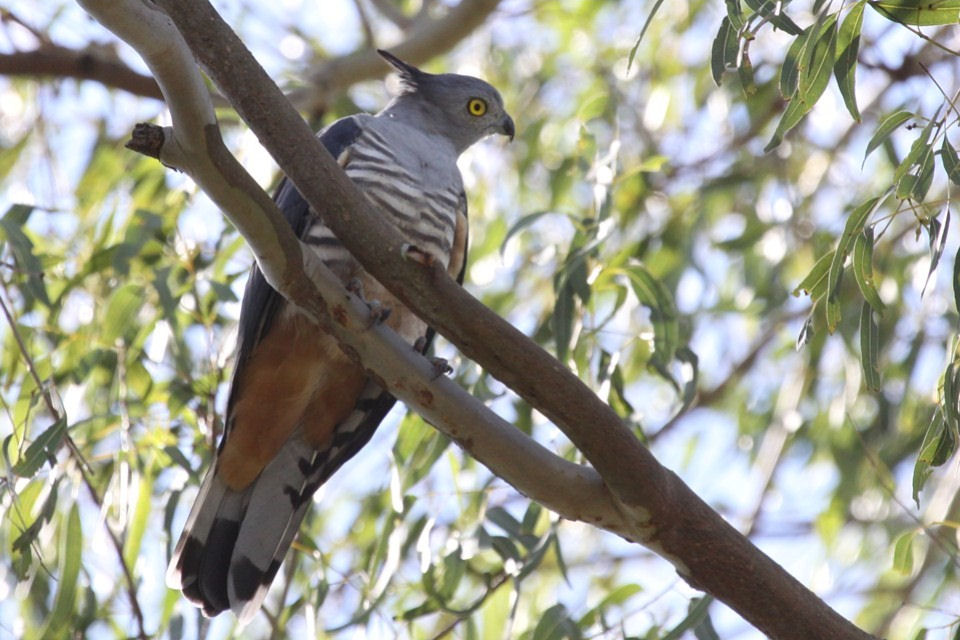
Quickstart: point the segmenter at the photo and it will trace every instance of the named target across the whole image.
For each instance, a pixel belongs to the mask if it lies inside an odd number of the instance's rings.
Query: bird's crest
[[[403,93],[414,91],[419,88],[422,81],[431,75],[400,59],[388,51],[381,49],[377,49],[377,53],[396,69],[400,78]]]

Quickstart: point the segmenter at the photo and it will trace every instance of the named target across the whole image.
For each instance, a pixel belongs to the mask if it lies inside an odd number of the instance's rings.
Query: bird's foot
[[[415,341],[413,345],[413,349],[418,353],[423,354],[427,347],[427,340],[426,336],[419,336]]]
[[[437,262],[437,258],[433,255],[424,251],[415,245],[408,243],[404,243],[402,247],[402,251],[404,258],[428,267],[432,267]]]
[[[377,300],[373,300],[366,303],[369,309],[370,314],[368,320],[367,329],[371,328],[384,322],[388,319],[391,313],[391,308],[383,306],[381,302]]]
[[[367,321],[366,330],[382,323],[391,315],[391,309],[382,305],[381,301],[375,300],[367,300],[364,295],[364,287],[361,279],[356,277],[350,279],[345,285],[347,291],[357,296],[369,309],[369,316]]]
[[[345,283],[345,287],[347,291],[363,299],[363,290],[364,292],[363,284],[361,279],[357,277],[353,277]]]
[[[428,358],[433,368],[433,375],[432,379],[435,380],[445,375],[453,372],[453,368],[449,363],[447,359],[439,357],[434,357],[430,356]]]

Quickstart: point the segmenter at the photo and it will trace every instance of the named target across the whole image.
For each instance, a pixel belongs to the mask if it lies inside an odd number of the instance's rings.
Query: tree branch
[[[426,17],[412,21],[402,41],[390,47],[392,53],[414,64],[420,64],[435,56],[449,51],[487,19],[502,0],[461,0],[459,4],[449,9],[443,17],[434,19]],[[309,111],[325,103],[330,94],[343,89],[357,82],[379,78],[384,75],[383,60],[371,49],[367,49],[321,63],[307,75],[310,86],[293,92],[289,95],[290,101],[300,109]],[[382,9],[388,3],[377,3],[378,8]]]
[[[493,440],[478,430],[476,439],[463,436],[467,428],[486,418],[486,408],[446,378],[430,383],[431,367],[422,359],[409,357],[410,349],[382,327],[363,332],[366,314],[357,300],[325,278],[315,286],[304,276],[298,246],[290,248],[297,260],[273,253],[276,263],[262,250],[289,243],[290,230],[275,229],[276,239],[247,235],[257,224],[236,224],[252,246],[269,281],[288,298],[319,319],[326,305],[310,295],[325,294],[332,309],[345,309],[349,317],[327,324],[344,342],[364,347],[360,362],[377,364],[373,372],[387,387],[443,429],[514,486],[550,508],[570,505],[569,487],[600,498],[605,518],[612,504],[603,482],[613,495],[615,520],[594,523],[641,542],[674,564],[688,582],[715,595],[773,638],[834,639],[870,637],[842,618],[729,525],[641,445],[618,417],[565,367],[458,287],[440,267],[431,269],[403,259],[402,239],[350,182],[244,46],[208,3],[195,0],[156,0],[174,20],[204,68],[307,200],[323,211],[336,235],[372,275],[474,360],[553,420],[584,454],[604,480],[576,465],[545,469],[539,465],[552,460],[549,453],[534,461],[527,457],[540,449],[508,425]],[[202,138],[209,159],[199,161],[219,167],[227,182],[262,209],[271,222],[280,212],[239,184],[249,179],[237,174],[213,124],[204,124]],[[160,36],[153,32],[145,43],[137,42],[115,19],[129,3],[83,0],[83,4],[148,57]],[[380,343],[393,345],[389,362],[370,359]],[[230,209],[237,221],[250,223]],[[521,467],[503,464],[506,457]],[[210,194],[220,204],[217,190]],[[186,66],[179,73],[192,75]]]
[[[100,47],[92,46],[77,50],[44,41],[37,50],[0,54],[0,75],[94,80],[105,86],[126,91],[134,95],[162,100],[161,91],[155,79],[137,72]],[[426,16],[416,19],[405,16],[387,0],[372,2],[381,14],[406,32],[403,40],[390,49],[415,65],[450,50],[471,33],[495,10],[501,0],[463,0],[440,18],[433,19]],[[361,81],[382,77],[382,61],[370,47],[341,57],[317,63],[307,76],[312,86],[292,91],[288,97],[300,110],[311,111],[326,103],[330,95]]]
[[[106,55],[103,49],[98,47],[88,47],[82,50],[76,50],[45,42],[38,48],[32,51],[0,54],[0,74],[11,76],[32,76],[65,77],[97,81],[105,86],[127,91],[135,95],[158,99],[162,97],[159,87],[154,79],[136,72],[114,56]]]
[[[407,16],[390,0],[370,0],[371,4],[375,7],[378,13],[399,28],[405,30],[410,26],[413,20]]]

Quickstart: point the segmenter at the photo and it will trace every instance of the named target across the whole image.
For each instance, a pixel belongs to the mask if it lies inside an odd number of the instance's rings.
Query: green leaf
[[[566,361],[570,348],[570,343],[572,339],[576,305],[574,299],[574,289],[565,282],[557,291],[553,313],[551,317],[551,327],[553,331],[556,348],[556,358],[562,362]]]
[[[939,445],[943,429],[943,421],[939,409],[937,409],[931,422],[926,431],[921,449],[914,466],[912,482],[912,495],[915,503],[919,509],[919,494],[933,470],[933,466],[930,461]]]
[[[856,122],[860,122],[861,118],[855,96],[855,78],[860,42],[860,37],[865,3],[861,0],[853,6],[841,25],[838,36],[837,45],[837,56],[833,69],[841,95],[851,116]]]
[[[894,22],[910,26],[929,26],[957,24],[960,20],[960,0],[935,0],[931,1],[905,0],[881,0],[869,2],[870,6],[881,15]]]
[[[740,80],[742,90],[746,96],[751,96],[755,94],[757,90],[754,79],[753,66],[746,50],[741,57],[741,62],[738,68],[738,76]]]
[[[800,61],[809,42],[814,29],[808,28],[801,35],[794,39],[787,51],[781,67],[779,85],[781,96],[785,99],[791,99],[796,93],[799,73]]]
[[[27,296],[26,305],[28,309],[33,306],[33,300],[38,300],[49,307],[51,303],[45,285],[43,268],[40,260],[34,252],[34,245],[23,229],[35,207],[21,204],[13,204],[0,219],[0,240],[4,240],[9,248],[19,273],[24,278],[25,288],[20,290]]]
[[[923,288],[921,292],[922,298],[931,278],[937,267],[944,251],[950,224],[951,214],[948,203],[945,207],[944,222],[942,225],[937,218],[931,218],[929,222],[928,235],[929,233],[930,260],[930,264]]]
[[[808,294],[814,302],[820,299],[827,291],[828,276],[836,251],[832,250],[818,259],[814,266],[808,274],[792,292],[794,296],[798,296],[802,293]]]
[[[564,605],[556,604],[542,613],[539,621],[533,632],[532,640],[547,640],[578,639],[582,637],[580,632],[576,625],[570,618]]]
[[[543,508],[536,502],[531,501],[528,506],[524,514],[521,524],[521,531],[525,533],[535,533],[536,526],[543,512]]]
[[[708,612],[693,630],[696,640],[721,640],[721,639],[714,626]]]
[[[437,604],[431,599],[425,602],[411,608],[404,610],[400,617],[400,619],[407,621],[413,620],[436,612],[438,608]],[[428,588],[428,592],[432,589]]]
[[[873,267],[874,228],[868,225],[864,227],[863,232],[857,236],[854,246],[852,263],[855,279],[860,290],[865,299],[877,314],[883,315],[885,306],[880,297],[875,285]]]
[[[740,253],[755,246],[756,244],[766,233],[773,225],[769,223],[762,222],[755,218],[747,219],[746,225],[741,235],[727,240],[720,241],[713,243],[716,247],[730,252]]]
[[[740,0],[725,0],[725,4],[727,11],[727,16],[733,29],[739,32],[743,25],[742,10],[740,4]]]
[[[737,32],[732,26],[728,18],[724,17],[713,41],[711,56],[711,72],[715,83],[719,86],[722,81],[722,76],[726,69],[736,65],[736,61],[739,50],[739,44]]]
[[[640,44],[642,39],[642,33],[635,43],[631,48],[628,54],[628,59],[627,72],[629,72],[631,68],[636,55],[639,49]]]
[[[836,25],[838,13],[821,14],[811,27],[812,31],[810,42],[804,51],[800,62],[797,89],[797,96],[811,108],[827,86],[835,56],[838,34]]]
[[[58,637],[62,635],[67,635],[67,628],[75,607],[77,592],[77,579],[81,565],[82,549],[82,530],[78,506],[74,502],[67,518],[66,527],[61,529],[61,542],[59,564],[59,574],[57,584],[57,591],[51,613],[41,637]]]
[[[558,213],[552,210],[541,210],[523,216],[516,221],[508,230],[500,246],[500,253],[503,254],[507,244],[510,239],[525,228],[530,226],[542,217],[548,214],[553,214]]]
[[[511,607],[512,589],[501,587],[489,596],[484,603],[481,611],[483,632],[481,640],[501,640],[506,637],[506,633]]]
[[[99,207],[117,187],[120,180],[124,179],[127,175],[124,159],[129,157],[128,152],[119,149],[115,143],[102,138],[97,141],[83,175],[76,185],[74,192],[76,199],[75,213],[84,218]]]
[[[678,409],[678,413],[682,413],[691,406],[696,396],[699,370],[698,371],[699,358],[692,350],[687,347],[679,347],[676,351],[676,357],[678,361],[689,366],[690,370],[690,377],[683,381],[681,401],[681,407]]]
[[[679,640],[685,636],[686,632],[700,626],[708,616],[708,610],[714,599],[710,596],[706,596],[701,598],[695,598],[690,601],[686,617],[682,620],[669,632],[661,637],[660,640]]]
[[[945,437],[954,439],[953,444],[949,443],[949,453],[944,454],[944,446],[939,447],[930,461],[935,467],[943,463],[956,447],[955,435],[960,429],[960,394],[960,363],[954,361],[948,365],[943,375],[943,386],[941,402],[946,432]]]
[[[923,201],[931,186],[934,172],[934,159],[935,153],[931,145],[927,147],[927,152],[923,156],[917,181],[911,194],[913,199],[918,202]]]
[[[630,598],[643,591],[642,586],[635,584],[626,584],[618,587],[609,592],[600,602],[580,618],[578,625],[581,629],[586,630],[597,622],[608,607],[622,605]]]
[[[795,347],[798,351],[808,343],[810,339],[814,334],[813,321],[814,312],[811,312],[807,317],[798,335]]]
[[[673,360],[676,350],[680,346],[678,313],[672,296],[663,284],[658,280],[642,265],[632,265],[623,271],[629,276],[631,285],[640,302],[649,309],[654,331],[654,350],[652,362],[662,374],[669,363]],[[667,378],[672,382],[672,378]]]
[[[519,582],[535,571],[541,564],[544,558],[551,547],[552,539],[553,534],[548,534],[534,544],[531,551],[524,557],[522,570],[517,574],[516,579]],[[536,539],[532,536],[526,535],[529,545]]]
[[[438,594],[442,602],[447,602],[452,598],[466,571],[466,563],[461,556],[459,547],[444,557],[443,562],[443,570],[441,582],[438,590]]]
[[[792,100],[787,106],[780,120],[772,138],[764,148],[764,152],[769,152],[781,144],[784,136],[800,122],[809,109],[806,104],[798,100]]]
[[[909,151],[895,171],[893,179],[895,183],[899,182],[913,166],[924,166],[926,155],[933,155],[932,145],[928,144],[931,135],[934,128],[938,123],[939,108],[936,114],[931,118],[921,132],[920,136],[913,142]]]
[[[832,333],[836,328],[840,320],[838,299],[840,283],[845,260],[851,250],[857,236],[862,233],[865,223],[870,216],[886,198],[886,196],[873,198],[857,207],[849,215],[831,262],[828,278],[827,301],[827,320],[828,330]]]
[[[34,563],[33,556],[33,546],[36,542],[44,525],[51,521],[56,510],[60,479],[56,479],[53,483],[35,519],[30,522],[30,517],[35,510],[34,506],[46,483],[39,481],[30,482],[17,494],[15,507],[8,511],[7,522],[12,523],[12,532],[20,532],[11,543],[11,566],[15,576],[21,581],[27,579]]]
[[[886,141],[894,131],[903,124],[914,117],[913,113],[903,110],[899,110],[887,116],[879,125],[867,145],[864,157],[864,162],[873,150],[874,150]]]
[[[898,537],[894,545],[893,569],[901,573],[907,575],[911,573],[913,568],[913,542],[916,531],[911,531],[903,534]]]
[[[11,145],[0,150],[0,182],[5,179],[16,164],[29,139],[33,129],[29,129],[18,141]]]
[[[66,432],[66,417],[62,416],[45,430],[29,445],[23,455],[12,468],[14,474],[23,477],[33,477],[45,461],[50,461],[51,465],[55,464],[56,453]]]
[[[952,426],[945,420],[940,422],[943,426],[939,434],[935,433],[936,439],[932,439],[930,444],[933,445],[929,451],[921,445],[919,459],[929,463],[931,467],[938,467],[947,461],[957,449],[957,443],[956,422]]]
[[[768,20],[776,27],[786,32],[791,35],[797,35],[801,33],[802,29],[791,19],[786,14],[782,12],[781,7],[786,3],[782,3],[778,0],[745,0],[748,6]]]
[[[960,312],[960,248],[955,255],[953,277],[953,287],[955,302],[955,308],[959,314]]]
[[[842,310],[838,295],[828,295],[826,299],[825,312],[827,327],[829,332],[833,333],[839,325],[842,319]],[[837,284],[839,290],[839,278]],[[839,276],[842,277],[842,270]]]
[[[947,176],[955,185],[960,186],[960,160],[955,149],[949,142],[945,135],[941,147],[941,162]]]
[[[521,534],[520,522],[502,507],[497,506],[489,509],[486,514],[486,519],[495,524],[512,537],[519,538]]]
[[[770,141],[763,150],[767,152],[777,147],[789,131],[793,129],[814,106],[828,84],[835,53],[837,40],[837,31],[836,27],[837,13],[821,16],[815,24],[810,27],[809,43],[804,47],[798,64],[797,87]],[[785,81],[781,78],[781,88]]]
[[[932,469],[945,463],[956,450],[958,443],[958,436],[945,419],[943,407],[938,407],[935,411],[923,439],[914,469],[913,480],[913,497],[919,507],[919,493],[926,481],[932,473]],[[954,377],[954,366],[952,362],[945,374],[945,381]]]
[[[110,345],[130,327],[143,306],[144,298],[143,288],[134,283],[127,283],[114,291],[107,302],[101,337],[105,344]]]
[[[504,560],[510,559],[519,561],[522,557],[518,550],[516,545],[511,539],[504,536],[489,536],[488,540],[491,548]]]
[[[629,71],[640,44],[655,15],[659,9],[663,2],[663,0],[656,0],[643,25],[639,36],[636,42],[632,48],[628,56],[628,60],[627,71]]]
[[[136,505],[127,532],[123,550],[123,561],[132,572],[140,553],[142,540],[144,535],[149,517],[152,511],[153,476],[152,469],[148,469],[138,475],[137,479],[139,487]]]
[[[860,332],[861,360],[866,385],[870,390],[875,392],[880,390],[882,385],[878,367],[879,338],[877,325],[873,318],[873,313],[870,303],[864,302],[861,309]]]

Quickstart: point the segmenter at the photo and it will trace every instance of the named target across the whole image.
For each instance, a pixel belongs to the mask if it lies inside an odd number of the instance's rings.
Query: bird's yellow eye
[[[474,116],[483,116],[487,111],[487,103],[483,99],[477,98],[473,98],[469,100],[467,107],[469,113]]]

